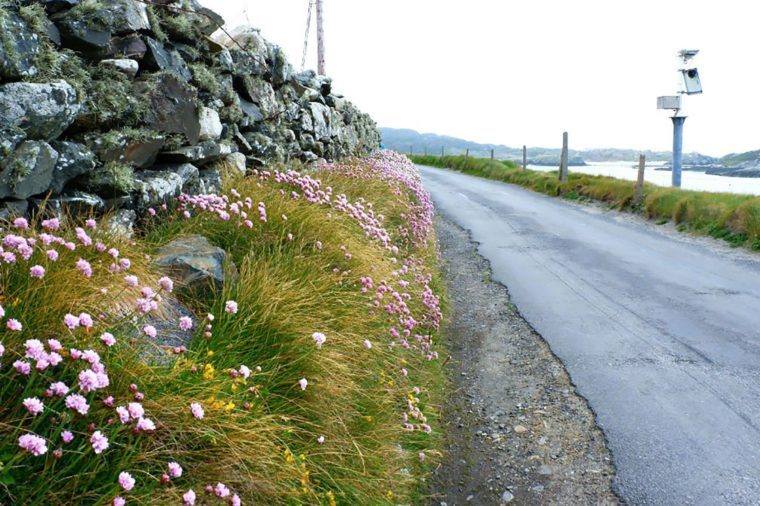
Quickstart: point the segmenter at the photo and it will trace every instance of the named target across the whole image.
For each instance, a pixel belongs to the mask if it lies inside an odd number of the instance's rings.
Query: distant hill
[[[522,148],[503,145],[483,144],[453,137],[429,133],[422,133],[409,129],[379,128],[386,148],[409,154],[410,150],[416,153],[440,154],[443,147],[445,154],[453,155],[464,154],[468,148],[472,157],[489,157],[492,149],[496,158],[522,162]],[[610,148],[609,149],[569,150],[570,165],[582,165],[586,162],[629,161],[637,161],[640,151]],[[559,165],[560,148],[527,147],[528,164],[543,165]],[[719,163],[717,159],[697,153],[684,154],[684,163],[694,165],[712,165]],[[671,152],[644,151],[648,161],[670,161],[672,156]]]

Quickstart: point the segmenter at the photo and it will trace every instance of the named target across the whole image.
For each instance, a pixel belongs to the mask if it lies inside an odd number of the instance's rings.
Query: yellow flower
[[[207,352],[207,356],[209,357],[213,357],[214,355],[214,351],[212,350],[208,350]]]
[[[214,378],[215,370],[212,364],[209,363],[204,366],[203,378],[206,380],[211,380]]]
[[[226,412],[230,412],[235,408],[235,404],[231,401],[227,403],[227,404],[224,408]]]
[[[336,506],[336,501],[334,495],[331,491],[328,491],[326,494],[329,504],[329,506]]]
[[[231,390],[233,393],[238,391],[238,385],[232,385]]]

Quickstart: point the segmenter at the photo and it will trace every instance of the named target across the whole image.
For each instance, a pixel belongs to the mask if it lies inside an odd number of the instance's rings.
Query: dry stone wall
[[[373,120],[332,90],[332,81],[311,71],[295,72],[279,47],[264,40],[254,28],[230,33],[218,32],[222,17],[192,0],[0,0],[0,216],[34,211],[45,202],[49,211],[66,207],[76,211],[145,210],[183,192],[207,192],[216,190],[221,179],[216,167],[221,159],[242,170],[275,162],[332,160],[370,152],[379,146],[380,138]]]

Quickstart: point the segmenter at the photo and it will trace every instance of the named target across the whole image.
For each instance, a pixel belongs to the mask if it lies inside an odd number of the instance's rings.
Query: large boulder
[[[13,80],[35,76],[39,71],[34,64],[34,60],[40,51],[40,44],[39,37],[20,16],[12,12],[4,11],[0,14],[0,79]]]
[[[193,163],[201,166],[213,161],[219,160],[232,153],[233,149],[229,144],[210,141],[204,141],[194,146],[182,147],[172,151],[164,152],[159,155],[162,161],[177,163]]]
[[[144,58],[143,64],[147,69],[155,71],[163,71],[172,72],[186,81],[190,81],[193,76],[179,52],[174,49],[167,49],[162,43],[150,38],[146,38],[146,42],[148,50]]]
[[[188,187],[197,182],[199,175],[198,168],[190,164],[185,164],[177,166],[156,167],[161,170],[147,170],[136,173],[136,188],[135,205],[141,211],[153,206],[168,202],[172,199],[177,197]]]
[[[224,269],[228,254],[222,249],[211,245],[205,237],[197,235],[190,235],[178,238],[161,248],[154,258],[155,263],[167,270],[169,274],[185,288],[202,291],[211,288],[222,289],[225,280]]]
[[[17,127],[25,131],[28,138],[36,140],[52,140],[60,136],[73,122],[81,110],[82,106],[73,87],[63,80],[49,83],[35,83],[17,82],[0,85],[0,129],[4,127]]]
[[[200,140],[216,140],[220,138],[223,132],[223,127],[218,113],[216,110],[206,107],[202,107],[199,113],[200,129]]]
[[[59,155],[49,144],[39,141],[25,141],[18,146],[12,155],[0,161],[0,198],[12,197],[18,199],[26,199],[34,195],[45,193],[50,188],[53,178],[53,172]]]
[[[129,164],[137,168],[150,168],[155,162],[159,152],[165,144],[165,138],[160,135],[142,134],[139,138],[115,131],[104,136],[98,135],[87,136],[86,141],[89,146],[97,155],[102,162],[117,162]]]
[[[50,188],[53,192],[57,194],[62,192],[65,186],[70,180],[94,170],[97,164],[96,157],[94,153],[88,148],[82,144],[71,142],[55,141],[51,143],[53,148],[58,154],[58,158],[53,173],[53,179]]]
[[[261,112],[266,119],[271,119],[278,115],[282,110],[282,106],[278,101],[273,88],[271,84],[262,79],[252,78],[246,76],[238,81],[242,93],[245,97],[258,106]]]
[[[113,33],[117,35],[143,31],[149,31],[151,27],[148,15],[146,3],[138,0],[109,0],[106,6],[110,19],[110,26]]]
[[[329,140],[331,136],[331,132],[329,124],[330,118],[330,109],[326,106],[319,103],[313,102],[309,104],[312,118],[313,118],[314,133],[317,140]]]

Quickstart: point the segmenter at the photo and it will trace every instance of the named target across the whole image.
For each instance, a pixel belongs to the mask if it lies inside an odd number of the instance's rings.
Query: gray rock
[[[242,93],[255,104],[258,105],[261,112],[266,119],[270,119],[276,116],[282,111],[282,107],[278,101],[272,85],[263,79],[249,78],[242,79]]]
[[[167,49],[163,44],[151,38],[146,38],[147,51],[144,58],[143,63],[147,69],[157,71],[166,71],[174,73],[185,81],[189,82],[193,76],[179,52],[173,49]]]
[[[139,64],[136,60],[125,58],[121,59],[108,59],[100,61],[99,64],[107,67],[111,67],[131,78],[135,78],[139,70]]]
[[[94,214],[103,212],[105,209],[105,201],[97,195],[75,191],[76,192],[67,193],[58,197],[53,197],[49,199],[30,199],[30,203],[36,209],[38,214],[63,218],[67,213],[76,214]]]
[[[0,162],[0,198],[12,197],[18,199],[26,199],[34,195],[41,194],[49,190],[53,177],[53,172],[59,155],[49,144],[39,141],[25,141],[19,145],[11,155]]]
[[[170,200],[179,196],[185,188],[197,182],[199,175],[198,168],[190,164],[174,166],[155,167],[160,170],[147,170],[139,172],[135,175],[137,189],[135,201],[138,210],[144,210],[149,207],[169,202]]]
[[[205,141],[193,146],[182,147],[176,150],[161,153],[159,157],[161,161],[175,163],[194,163],[198,165],[204,165],[212,161],[218,160],[232,153],[233,148],[228,144],[211,141]]]
[[[150,107],[145,119],[146,126],[162,132],[183,134],[191,144],[196,144],[200,136],[200,123],[196,106],[197,94],[196,90],[171,73],[161,74],[161,81],[154,86],[149,83],[139,83],[147,88],[148,98]]]
[[[21,217],[26,214],[29,207],[28,201],[24,200],[15,201],[11,200],[0,203],[0,220],[7,221],[15,217]]]
[[[137,218],[135,211],[127,209],[121,209],[109,215],[105,220],[103,227],[111,236],[127,239],[131,239],[134,235],[134,228]]]
[[[147,5],[143,2],[136,0],[109,0],[106,7],[110,21],[110,26],[113,34],[120,35],[134,32],[149,31],[151,27],[147,12]]]
[[[182,286],[189,289],[203,291],[214,288],[221,289],[225,282],[224,269],[228,254],[222,249],[211,245],[205,237],[197,235],[191,235],[178,238],[160,249],[153,260],[157,265],[166,269],[171,276]]]
[[[501,499],[502,503],[507,504],[513,501],[514,499],[514,495],[508,490],[501,495]]]
[[[47,141],[59,137],[73,122],[82,108],[74,88],[65,81],[58,81],[50,83],[35,83],[17,82],[0,85],[0,127],[17,127],[25,131],[28,138]]]
[[[98,134],[86,137],[86,141],[91,149],[97,154],[99,159],[104,162],[110,162],[112,161],[126,163],[132,165],[137,168],[148,168],[154,164],[160,151],[163,147],[166,139],[162,136],[155,136],[135,140],[130,138],[126,134],[116,134],[117,140],[106,143]]]
[[[223,159],[232,170],[235,176],[245,176],[247,171],[246,162],[246,157],[241,153],[233,153],[227,156]]]
[[[108,25],[108,19],[103,10],[90,12],[86,17],[77,18],[72,15],[65,15],[61,17],[53,17],[60,32],[62,44],[65,48],[73,49],[86,58],[97,59],[104,57],[110,49],[112,33]]]
[[[240,107],[242,111],[251,121],[251,123],[254,123],[262,121],[264,117],[260,108],[255,104],[242,99],[240,99]]]
[[[40,51],[40,43],[39,36],[31,30],[27,23],[19,16],[12,12],[4,11],[0,16],[0,77],[6,80],[37,76],[38,70],[34,64],[34,60]]]
[[[314,133],[317,140],[329,140],[331,136],[331,132],[329,124],[330,118],[330,110],[327,106],[313,102],[309,104],[314,126]]]
[[[97,165],[95,154],[88,148],[84,145],[72,142],[53,141],[51,145],[58,154],[57,162],[54,168],[52,182],[49,188],[56,194],[61,193],[68,182],[77,177],[92,171]]]
[[[15,150],[16,146],[26,139],[26,132],[15,126],[9,125],[7,126],[0,126],[0,159],[10,155]]]
[[[216,110],[203,106],[199,112],[200,132],[199,140],[216,140],[221,137],[223,130],[223,126],[220,120],[219,114]]]
[[[108,55],[115,59],[123,59],[127,58],[131,59],[142,60],[149,49],[143,39],[138,35],[133,34],[122,37],[116,37],[111,40]]]

